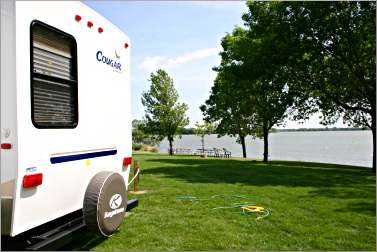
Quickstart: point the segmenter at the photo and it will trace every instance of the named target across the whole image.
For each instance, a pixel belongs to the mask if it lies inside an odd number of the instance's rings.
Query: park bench
[[[224,157],[226,158],[230,158],[231,156],[231,152],[224,148],[223,149],[224,153]]]
[[[217,157],[224,158],[222,157],[229,158],[231,157],[231,152],[229,151],[225,148],[221,149],[223,150],[216,148],[213,149],[214,153],[214,157]]]

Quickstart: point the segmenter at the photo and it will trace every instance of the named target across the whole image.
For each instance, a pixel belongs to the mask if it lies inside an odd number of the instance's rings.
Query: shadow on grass
[[[340,188],[336,187],[337,188],[326,187],[328,188],[319,188],[314,191],[310,191],[308,196],[304,196],[307,197],[315,197],[319,196],[332,198],[347,199],[362,199],[369,195],[364,194],[366,191],[371,193],[375,191],[375,187],[370,185],[369,186],[351,185],[347,188],[343,188],[345,187]]]
[[[358,214],[363,214],[372,216],[376,216],[376,206],[375,202],[360,202],[356,204],[348,204],[346,208],[341,208],[334,211],[341,212],[351,212],[349,211],[360,213]]]
[[[149,159],[147,161],[166,164],[166,166],[162,166],[150,168],[143,170],[143,174],[163,174],[165,177],[183,180],[192,183],[241,183],[246,185],[261,186],[271,185],[274,186],[285,186],[289,187],[302,186],[322,187],[364,185],[370,183],[375,184],[374,175],[368,168],[349,166],[314,163],[283,161],[273,161],[268,163],[264,163],[259,161],[248,161],[229,159],[207,159],[193,158],[189,159],[183,158],[164,158],[160,159]]]
[[[255,186],[311,187],[315,190],[310,191],[309,194],[298,198],[322,197],[344,199],[364,200],[373,202],[359,205],[351,205],[344,209],[339,209],[339,211],[349,211],[367,214],[374,215],[376,210],[375,203],[375,176],[369,168],[351,166],[328,164],[302,162],[282,161],[273,161],[266,163],[259,161],[224,159],[206,159],[194,158],[188,159],[187,158],[176,158],[148,159],[148,161],[159,163],[159,167],[151,167],[142,171],[143,174],[157,174],[165,176],[166,178],[177,179],[190,183],[228,183],[233,184],[238,183],[246,185]],[[161,163],[167,165],[161,167]]]
[[[90,249],[95,247],[100,244],[107,239],[107,238],[100,236],[94,234],[85,229],[79,231],[77,231],[73,234],[75,238],[73,240],[70,244],[59,249],[61,251],[74,251],[72,250],[79,251],[89,251]],[[81,237],[78,240],[77,237]]]

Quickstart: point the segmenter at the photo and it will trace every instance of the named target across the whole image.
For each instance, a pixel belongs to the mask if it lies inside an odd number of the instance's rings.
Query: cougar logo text
[[[104,64],[108,65],[114,69],[115,71],[120,72],[122,71],[121,67],[122,67],[121,63],[117,62],[109,57],[104,55],[102,51],[97,51],[96,55],[97,61],[102,62]]]

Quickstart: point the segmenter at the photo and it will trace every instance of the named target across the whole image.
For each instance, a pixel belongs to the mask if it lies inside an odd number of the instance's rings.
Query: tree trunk
[[[263,133],[264,143],[264,147],[263,162],[268,162],[268,128],[266,124],[264,122],[263,127]]]
[[[243,157],[244,158],[246,158],[247,157],[246,150],[245,136],[241,136],[240,134],[240,139],[242,147]]]
[[[173,155],[173,139],[172,138],[168,138],[169,142],[169,155]]]
[[[204,154],[204,135],[202,135],[202,140],[201,138],[202,144],[202,150]]]
[[[376,172],[376,114],[375,112],[371,114],[372,118],[372,123],[371,127],[373,139],[373,159],[372,170],[375,174]]]

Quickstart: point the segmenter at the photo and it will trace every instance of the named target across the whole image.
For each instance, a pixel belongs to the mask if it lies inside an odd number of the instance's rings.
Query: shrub
[[[132,149],[136,151],[137,151],[141,150],[142,146],[141,144],[132,144]]]
[[[143,144],[141,149],[144,151],[148,152],[151,151],[151,150],[153,147],[149,145],[145,144]]]
[[[156,152],[154,153],[158,152],[158,148],[150,145],[146,144],[133,143],[132,145],[132,149],[135,151],[139,151],[152,152]]]

